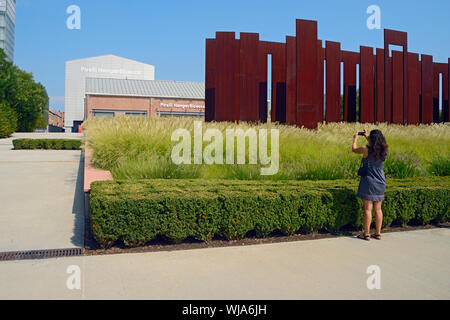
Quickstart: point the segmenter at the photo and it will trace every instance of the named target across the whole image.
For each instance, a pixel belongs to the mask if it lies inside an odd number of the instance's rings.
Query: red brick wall
[[[160,98],[138,97],[109,96],[91,95],[87,95],[87,106],[85,114],[85,118],[92,118],[92,110],[99,111],[103,110],[106,111],[144,111],[152,117],[156,116],[157,111],[188,112],[204,112],[204,108],[205,104],[204,100],[188,99],[170,99]],[[198,106],[202,106],[202,108],[189,107],[191,105]]]

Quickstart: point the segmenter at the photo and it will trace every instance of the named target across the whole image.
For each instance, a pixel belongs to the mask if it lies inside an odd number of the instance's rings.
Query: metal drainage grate
[[[20,251],[4,252],[0,252],[0,261],[15,260],[37,259],[41,259],[59,257],[79,256],[82,255],[82,248],[69,248],[67,249],[52,249],[40,250]]]

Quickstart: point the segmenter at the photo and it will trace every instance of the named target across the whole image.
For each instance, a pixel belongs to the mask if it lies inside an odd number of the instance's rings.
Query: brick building
[[[161,116],[195,116],[204,117],[205,108],[204,91],[204,83],[196,82],[163,81],[159,80],[134,80],[99,78],[86,78],[85,115],[85,120],[92,117],[105,116],[113,117],[121,115],[158,117]]]
[[[44,116],[47,122],[47,131],[50,132],[64,132],[64,112],[56,110],[50,107],[47,108],[49,109],[45,112]]]

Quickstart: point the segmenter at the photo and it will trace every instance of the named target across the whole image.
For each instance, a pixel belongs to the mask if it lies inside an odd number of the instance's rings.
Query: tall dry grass
[[[432,175],[450,175],[450,125],[444,124],[409,126],[378,124],[340,123],[322,124],[316,131],[273,123],[260,124],[220,122],[203,123],[203,131],[210,128],[219,129],[223,134],[225,144],[225,128],[242,128],[245,132],[248,128],[263,129],[279,129],[280,168],[277,174],[272,176],[260,176],[259,165],[175,165],[170,158],[172,147],[177,143],[171,141],[172,132],[180,127],[190,131],[193,138],[194,118],[152,118],[120,117],[117,118],[99,118],[88,120],[83,127],[89,147],[94,151],[94,165],[100,168],[110,170],[116,179],[176,178],[234,179],[290,179],[301,180],[305,179],[324,180],[358,177],[356,173],[362,157],[351,152],[353,134],[358,131],[380,129],[386,137],[390,152],[384,166],[387,177],[399,178]],[[361,136],[358,143],[362,145],[368,142]],[[204,147],[209,143],[202,143]]]

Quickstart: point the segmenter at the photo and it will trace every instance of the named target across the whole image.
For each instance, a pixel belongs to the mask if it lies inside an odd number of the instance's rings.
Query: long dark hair
[[[370,144],[368,145],[369,153],[373,155],[376,160],[379,161],[377,160],[385,161],[386,158],[388,153],[388,146],[386,142],[385,138],[380,130],[376,129],[370,132],[369,136],[369,140]]]

